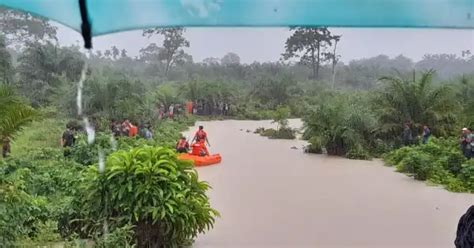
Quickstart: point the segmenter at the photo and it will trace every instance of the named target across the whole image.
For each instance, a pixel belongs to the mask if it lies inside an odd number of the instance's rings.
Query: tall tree
[[[0,35],[0,83],[10,84],[12,75],[13,73],[13,69],[11,60],[11,56],[9,52],[6,47],[6,43],[4,37]]]
[[[57,92],[58,87],[66,80],[71,82],[78,81],[84,62],[83,54],[80,53],[78,47],[66,47],[60,48],[48,41],[44,44],[36,42],[32,43],[28,42],[18,60],[19,64],[17,68],[19,76],[19,80],[18,85],[21,93],[29,99],[34,106],[38,106],[49,103]]]
[[[111,50],[112,52],[112,56],[115,61],[120,54],[120,50],[115,46],[112,46]]]
[[[313,72],[312,79],[319,79],[319,74],[320,66],[322,62],[322,54],[325,48],[331,45],[331,41],[332,37],[330,31],[326,28],[314,28],[298,27],[294,27],[290,29],[293,33],[287,40],[285,44],[285,53],[281,54],[284,60],[288,60],[292,58],[299,58],[301,64],[307,65],[311,67]]]
[[[236,53],[230,52],[223,56],[223,59],[222,57],[221,62],[222,64],[227,66],[230,65],[239,65],[240,63],[240,58]]]
[[[147,36],[149,38],[156,34],[164,36],[163,45],[163,49],[159,52],[159,59],[165,62],[165,76],[167,76],[170,69],[173,65],[177,63],[181,63],[185,55],[183,48],[191,46],[189,42],[184,36],[185,28],[175,27],[177,28],[161,28],[147,29],[143,31],[143,36]]]
[[[203,61],[203,63],[210,66],[210,65],[214,65],[215,66],[220,64],[221,62],[222,61],[218,58],[210,57],[209,58],[205,58]]]
[[[377,132],[385,137],[392,139],[399,136],[402,132],[404,123],[409,123],[420,132],[423,125],[428,125],[435,134],[445,136],[453,129],[456,122],[456,113],[460,108],[455,98],[451,87],[444,85],[436,87],[432,84],[432,79],[434,71],[429,71],[422,74],[420,78],[415,77],[415,72],[410,80],[398,77],[385,77],[380,80],[386,83],[385,87],[375,94],[374,106],[379,115],[381,124]]]
[[[162,48],[157,46],[157,44],[156,43],[152,43],[150,44],[144,48],[141,48],[139,51],[139,60],[147,64],[152,64],[161,62],[159,58],[161,51]]]
[[[339,60],[340,55],[337,55],[337,45],[340,40],[341,36],[342,35],[332,35],[331,38],[333,44],[333,48],[332,52],[326,53],[326,55],[331,61],[332,82],[332,86],[334,89],[335,85],[336,67],[337,64]]]
[[[127,56],[127,51],[124,49],[121,50],[121,55],[119,55],[123,58],[126,58]]]
[[[107,49],[104,53],[104,55],[106,58],[110,58],[112,56],[112,52],[111,51]]]

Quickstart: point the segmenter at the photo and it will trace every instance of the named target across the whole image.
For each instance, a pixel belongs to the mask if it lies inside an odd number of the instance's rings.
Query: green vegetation
[[[5,85],[0,85],[0,116],[2,117],[0,120],[0,144],[2,144],[3,150],[3,155],[5,156],[10,153],[8,147],[11,140],[17,132],[21,130],[24,126],[33,120],[36,115],[36,111],[23,101],[23,99],[17,95],[12,87]]]
[[[1,214],[0,222],[2,243],[11,246],[18,244],[45,244],[62,240],[82,239],[91,240],[99,247],[130,247],[137,244],[142,248],[150,245],[158,247],[178,247],[192,243],[197,234],[211,228],[218,213],[210,207],[206,193],[208,185],[198,180],[197,174],[190,163],[178,161],[173,150],[174,143],[184,129],[193,124],[194,119],[183,119],[173,121],[163,121],[157,124],[155,130],[156,135],[153,140],[123,137],[117,140],[117,152],[113,151],[110,134],[98,132],[93,145],[87,144],[85,135],[80,135],[69,157],[64,158],[62,150],[57,144],[58,133],[52,133],[50,129],[57,131],[64,122],[47,119],[31,123],[20,135],[14,147],[22,150],[15,153],[8,159],[0,160]],[[99,148],[106,158],[104,174],[98,173]],[[34,139],[42,134],[43,139],[52,139],[56,142],[49,143]],[[28,146],[26,138],[32,138],[32,143],[39,147]],[[104,222],[109,230],[104,233]]]
[[[273,112],[272,117],[273,120],[272,123],[277,123],[277,129],[269,128],[267,129],[263,128],[259,128],[253,133],[257,133],[263,136],[268,137],[272,139],[296,139],[295,133],[296,134],[295,130],[288,126],[288,119],[290,116],[290,110],[288,107],[284,107],[280,106]]]
[[[112,232],[117,228],[121,228],[130,223],[134,228],[132,237],[136,240],[139,247],[180,247],[191,244],[193,239],[200,233],[211,228],[218,213],[210,207],[208,198],[205,194],[209,186],[205,183],[198,181],[197,173],[191,163],[178,160],[174,151],[168,148],[158,147],[143,146],[127,151],[119,151],[108,156],[103,174],[96,166],[90,166],[85,173],[80,185],[79,195],[72,204],[82,227],[87,227],[92,237],[94,233],[102,233],[104,221]],[[78,232],[84,231],[74,225]]]
[[[474,192],[474,173],[473,175],[474,165],[473,160],[467,160],[459,151],[459,147],[457,139],[441,139],[432,138],[429,143],[417,146],[405,147],[391,152],[385,155],[384,159],[387,164],[391,166],[396,166],[398,172],[402,172],[414,177],[417,180],[428,181],[433,184],[446,186],[444,187],[450,191],[459,192]]]
[[[401,123],[409,122],[415,130],[421,130],[424,125],[429,125],[433,134],[443,136],[450,135],[454,129],[460,107],[460,103],[456,101],[453,89],[449,85],[434,86],[432,80],[434,71],[428,71],[417,78],[413,74],[413,78],[409,80],[401,78],[391,77],[385,77],[381,79],[385,84],[382,91],[377,92],[377,96],[374,101],[375,109],[378,113],[381,124],[377,131],[383,136],[392,137],[399,135],[403,130]]]

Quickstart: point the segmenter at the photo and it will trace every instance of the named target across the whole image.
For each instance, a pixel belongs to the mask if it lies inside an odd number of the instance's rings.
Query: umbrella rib
[[[79,0],[79,4],[81,17],[82,20],[81,31],[84,41],[84,45],[86,49],[91,49],[92,47],[92,30],[91,25],[88,14],[86,0]]]

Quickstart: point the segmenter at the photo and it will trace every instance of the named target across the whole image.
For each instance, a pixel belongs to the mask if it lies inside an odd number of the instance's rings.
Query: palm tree
[[[20,97],[16,95],[13,89],[9,86],[0,84],[0,142],[2,142],[2,147],[4,142],[8,142],[13,138],[15,134],[19,131],[27,124],[36,116],[36,111],[28,105],[24,103]]]
[[[373,141],[373,131],[376,124],[376,120],[365,107],[354,99],[348,100],[349,95],[343,95],[339,96],[325,97],[325,101],[311,109],[310,113],[304,118],[305,132],[308,137],[320,141],[330,155],[345,155],[350,151],[354,149],[367,149]]]
[[[379,80],[387,84],[376,94],[374,101],[374,106],[379,114],[381,124],[377,131],[378,134],[386,138],[391,138],[396,137],[402,132],[404,123],[410,123],[416,130],[420,131],[423,125],[428,125],[431,129],[433,133],[444,136],[448,134],[454,127],[456,120],[455,112],[459,109],[451,88],[445,85],[436,87],[432,84],[432,77],[435,72],[431,70],[426,72],[418,79],[414,75],[412,79],[408,80],[397,77],[384,77]]]

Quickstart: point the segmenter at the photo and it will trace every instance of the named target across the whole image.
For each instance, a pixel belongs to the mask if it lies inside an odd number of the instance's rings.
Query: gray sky
[[[359,29],[339,28],[331,28],[333,33],[342,35],[338,48],[342,61],[347,62],[351,60],[383,54],[393,57],[401,54],[418,61],[425,53],[451,53],[460,55],[462,50],[469,49],[474,52],[474,30],[445,30],[423,29],[385,29],[363,28]],[[185,35],[192,45],[187,50],[193,57],[195,61],[201,61],[208,57],[221,57],[229,52],[234,52],[240,55],[242,63],[251,63],[255,61],[263,62],[270,61],[277,61],[284,49],[285,40],[290,34],[289,29],[279,28],[188,28]],[[93,43],[95,49],[104,50],[114,45],[120,49],[125,48],[131,56],[137,56],[140,49],[153,42],[161,45],[161,41],[157,36],[150,39],[141,36],[142,30],[136,30],[95,37]],[[58,35],[61,45],[78,44],[82,46],[82,37],[76,32],[66,27],[59,26]]]

